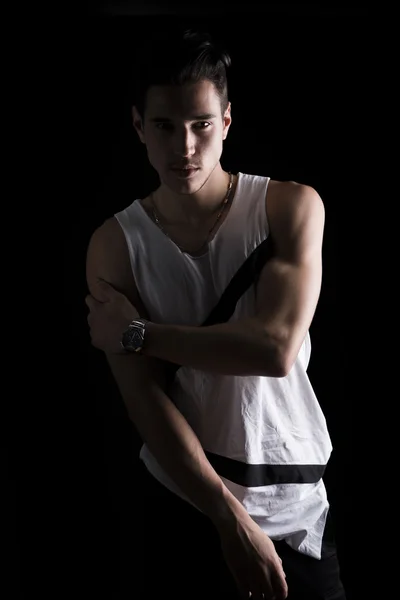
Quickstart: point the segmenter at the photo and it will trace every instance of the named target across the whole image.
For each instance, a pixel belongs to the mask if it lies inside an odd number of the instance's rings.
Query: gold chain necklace
[[[222,215],[225,207],[229,199],[230,193],[233,183],[233,176],[231,172],[229,172],[230,179],[228,187],[227,193],[224,199],[220,210],[218,214],[215,222],[212,226],[209,231],[206,239],[202,246],[195,251],[191,251],[190,254],[196,254],[201,251],[208,242],[211,235]],[[152,211],[154,219],[156,223],[163,232],[177,246],[183,252],[187,252],[184,248],[175,242],[164,229],[161,224],[158,216],[155,209],[155,204],[153,194],[151,194],[152,206]]]

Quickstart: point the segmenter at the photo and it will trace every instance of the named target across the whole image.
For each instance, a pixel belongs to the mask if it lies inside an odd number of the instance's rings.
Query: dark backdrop
[[[82,537],[88,545],[88,562],[93,568],[92,591],[96,585],[109,598],[116,598],[120,565],[119,536],[125,517],[134,507],[134,475],[141,442],[128,418],[102,355],[90,346],[86,322],[85,252],[91,232],[106,218],[148,192],[157,180],[131,124],[130,88],[139,44],[144,37],[178,19],[190,26],[202,26],[222,37],[231,55],[230,94],[233,121],[221,161],[225,169],[269,176],[274,179],[295,180],[315,187],[323,199],[326,211],[326,225],[323,252],[324,273],[321,295],[311,330],[312,352],[309,375],[326,417],[334,448],[325,477],[334,520],[343,579],[351,599],[351,565],[354,542],[351,523],[354,506],[350,493],[352,414],[352,393],[345,383],[347,353],[343,341],[345,263],[343,255],[347,216],[352,206],[350,181],[358,173],[347,163],[348,145],[352,143],[351,127],[362,35],[366,16],[365,9],[355,8],[273,6],[262,8],[247,4],[243,8],[187,10],[185,15],[178,9],[113,3],[111,8],[103,4],[102,10],[90,10],[84,37],[81,69],[83,76],[77,90],[84,126],[77,150],[82,184],[70,209],[65,248],[65,297],[75,349],[70,378],[80,377],[81,400],[77,405],[77,422],[83,446],[80,462],[84,472],[82,484]]]

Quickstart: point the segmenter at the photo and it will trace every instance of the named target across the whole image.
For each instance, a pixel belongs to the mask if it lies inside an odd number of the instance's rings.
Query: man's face
[[[146,145],[148,157],[151,164],[158,173],[162,182],[175,193],[191,194],[199,190],[209,178],[220,160],[223,147],[223,141],[227,135],[231,121],[229,104],[224,116],[222,118],[220,99],[213,84],[207,80],[197,83],[180,86],[154,86],[148,89],[144,125],[135,107],[133,109],[134,126],[142,142]],[[193,167],[194,170],[181,171],[175,170],[184,167]]]

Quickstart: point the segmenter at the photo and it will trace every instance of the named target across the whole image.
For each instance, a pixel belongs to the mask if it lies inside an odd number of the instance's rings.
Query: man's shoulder
[[[125,236],[116,218],[113,216],[106,220],[94,230],[88,245],[86,267],[87,265],[87,278],[89,286],[99,279],[103,279],[125,294],[130,300],[135,299],[137,302],[137,291],[130,261],[128,249]]]
[[[100,246],[109,245],[110,242],[115,243],[124,243],[124,236],[123,231],[119,223],[117,218],[114,216],[112,216],[107,218],[99,225],[95,228],[91,235],[90,243]]]
[[[109,265],[115,268],[119,265],[121,261],[127,254],[127,247],[124,233],[116,217],[112,216],[105,219],[100,225],[95,228],[90,237],[88,248],[88,255],[92,256],[96,261],[102,265]]]
[[[280,213],[289,211],[290,213],[294,212],[303,211],[323,210],[323,202],[319,194],[315,188],[310,185],[291,180],[283,181],[270,179],[266,196],[267,210]]]
[[[292,180],[276,180],[270,179],[269,183],[268,188],[270,192],[281,197],[289,197],[297,199],[302,198],[308,196],[313,196],[318,195],[317,189],[308,184],[300,183],[296,181]]]

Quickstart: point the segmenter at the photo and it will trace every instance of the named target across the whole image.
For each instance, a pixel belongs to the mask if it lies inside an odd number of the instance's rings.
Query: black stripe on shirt
[[[223,477],[239,485],[246,487],[257,487],[269,485],[288,484],[316,483],[321,479],[325,471],[326,465],[314,465],[312,464],[296,465],[247,464],[242,462],[205,451],[208,460],[218,474]]]

